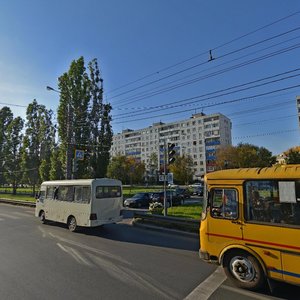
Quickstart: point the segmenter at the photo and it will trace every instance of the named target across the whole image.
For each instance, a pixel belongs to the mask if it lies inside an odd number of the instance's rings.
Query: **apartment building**
[[[160,171],[163,164],[163,147],[165,143],[174,143],[176,151],[178,155],[187,155],[192,156],[195,173],[195,179],[198,179],[206,173],[215,170],[216,149],[221,146],[232,145],[231,129],[232,125],[230,119],[219,113],[208,115],[201,113],[191,115],[190,119],[167,123],[154,123],[149,127],[137,130],[133,130],[127,129],[113,136],[113,144],[111,150],[111,156],[121,155],[132,156],[138,160],[145,163],[147,172],[153,167],[151,159],[151,155],[156,154],[157,160],[156,170]]]

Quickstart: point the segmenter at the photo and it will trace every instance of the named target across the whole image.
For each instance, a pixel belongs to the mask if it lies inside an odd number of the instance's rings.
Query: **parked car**
[[[146,192],[143,192],[135,194],[133,197],[132,197],[125,200],[124,202],[124,206],[127,207],[135,207],[137,208],[146,207],[148,208],[151,198],[150,199],[150,194]]]
[[[165,192],[167,193],[166,194],[167,206],[169,207],[175,205],[179,205],[183,203],[183,198],[182,196],[177,194],[177,192],[173,190],[169,190]],[[153,194],[151,202],[159,202],[163,204],[164,204],[164,193],[162,190],[161,192],[157,192]]]
[[[183,199],[187,199],[191,198],[191,194],[189,190],[184,188],[180,188],[176,189],[177,194],[183,198]]]
[[[203,196],[203,186],[198,186],[193,188],[193,193],[192,191],[193,195],[196,195]]]

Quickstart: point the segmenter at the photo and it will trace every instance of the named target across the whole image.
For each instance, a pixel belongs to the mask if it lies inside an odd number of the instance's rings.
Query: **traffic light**
[[[176,151],[174,150],[175,146],[175,144],[173,143],[168,143],[168,164],[170,164],[174,163],[175,159],[175,157]]]

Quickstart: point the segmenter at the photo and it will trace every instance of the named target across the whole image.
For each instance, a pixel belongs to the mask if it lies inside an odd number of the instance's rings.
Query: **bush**
[[[158,202],[152,202],[154,203],[150,203],[149,206],[149,212],[152,214],[157,214],[162,215],[163,210],[164,208],[162,204]]]

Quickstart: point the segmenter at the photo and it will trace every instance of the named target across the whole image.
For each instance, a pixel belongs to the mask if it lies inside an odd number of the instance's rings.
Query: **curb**
[[[18,200],[14,200],[2,198],[0,198],[0,203],[4,203],[12,205],[18,205],[23,206],[34,207],[37,205],[33,202]]]
[[[159,226],[144,224],[140,223],[133,219],[132,222],[132,226],[134,226],[138,227],[155,231],[170,233],[171,234],[182,235],[194,238],[199,239],[199,234],[194,233],[190,232],[173,229]]]

